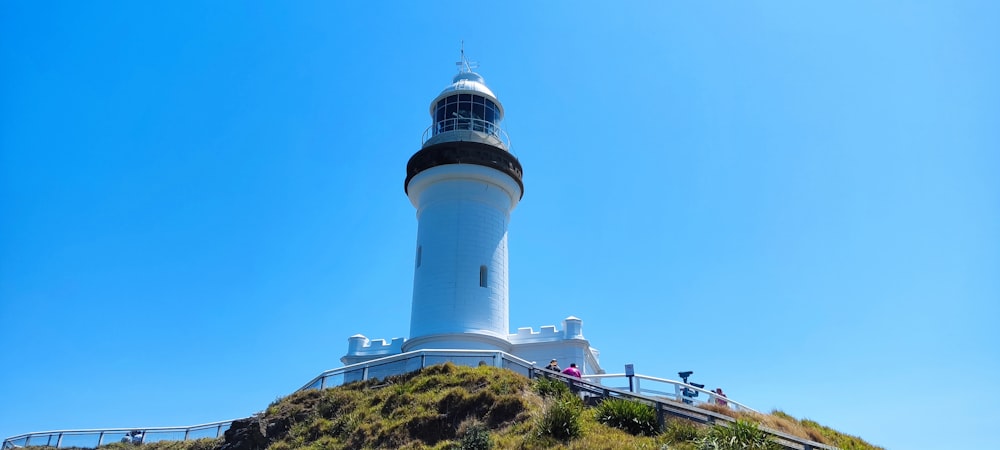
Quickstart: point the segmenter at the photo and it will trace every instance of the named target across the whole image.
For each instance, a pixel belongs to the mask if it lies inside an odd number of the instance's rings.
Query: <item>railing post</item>
[[[148,432],[147,430],[141,430],[141,435],[139,443],[140,445],[145,443],[145,442]]]
[[[659,431],[663,431],[665,428],[665,414],[663,409],[663,405],[660,401],[656,401],[656,406],[657,422],[659,427]]]
[[[634,392],[641,395],[642,393],[640,379],[639,377],[632,377],[634,380]]]
[[[221,435],[221,430],[222,424],[219,424],[217,427],[217,431],[216,438],[219,438]]]
[[[325,389],[325,382],[327,377],[326,376],[322,376],[320,382],[320,389],[321,391]]]
[[[31,436],[30,434],[26,436],[25,441],[24,447],[28,447],[30,446],[30,442]]]
[[[56,448],[60,448],[61,447],[61,443],[63,439],[63,433],[59,433],[59,434],[57,439]]]
[[[188,429],[185,429],[185,433],[184,436],[183,441],[187,441],[189,438],[190,428],[186,428]]]
[[[103,440],[105,433],[104,431],[101,431],[99,435],[99,439],[98,442],[97,447],[99,447],[103,445]]]

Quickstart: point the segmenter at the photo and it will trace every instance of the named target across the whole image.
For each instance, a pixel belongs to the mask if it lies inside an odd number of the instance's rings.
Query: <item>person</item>
[[[561,372],[562,371],[558,365],[558,363],[556,359],[552,359],[549,364],[545,367],[548,371],[549,370],[557,372]]]
[[[574,362],[569,365],[571,366],[566,369],[562,371],[562,373],[571,376],[579,378],[583,377],[581,373]]]
[[[728,397],[724,394],[722,389],[717,387],[715,391],[714,391],[716,395],[715,400],[717,404],[723,406],[728,406],[728,402],[724,399]]]
[[[142,443],[143,437],[143,432],[140,430],[134,430],[127,432],[121,441],[122,443],[133,444],[137,445]]]

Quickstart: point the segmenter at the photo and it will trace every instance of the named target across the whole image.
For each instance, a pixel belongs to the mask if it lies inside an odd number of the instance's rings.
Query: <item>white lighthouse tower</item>
[[[450,83],[430,104],[431,125],[424,133],[421,147],[407,162],[404,190],[416,211],[418,227],[414,261],[414,272],[410,332],[408,338],[370,339],[360,333],[349,337],[347,353],[339,359],[345,364],[361,363],[412,351],[467,350],[498,350],[535,363],[556,358],[564,365],[576,363],[585,374],[603,373],[598,352],[583,335],[582,320],[571,315],[563,319],[561,329],[553,325],[542,326],[538,331],[523,326],[510,334],[508,287],[508,226],[511,214],[523,196],[522,166],[510,150],[510,141],[500,125],[504,117],[504,109],[494,93],[466,59],[463,52],[458,71]]]
[[[504,113],[501,103],[465,58],[463,53],[459,72],[452,81],[430,104],[431,125],[424,133],[422,148],[411,157],[407,165],[405,189],[410,201],[417,211],[418,227],[416,247],[410,337],[403,345],[403,351],[433,348],[491,349],[509,351],[508,253],[507,234],[510,215],[523,195],[522,166],[509,149],[509,140],[500,126]]]

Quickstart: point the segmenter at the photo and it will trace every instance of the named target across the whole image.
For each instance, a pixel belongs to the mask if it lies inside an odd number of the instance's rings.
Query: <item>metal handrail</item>
[[[502,361],[508,361],[529,369],[534,367],[533,363],[504,352],[496,350],[439,349],[419,350],[379,358],[325,371],[312,379],[295,392],[312,389],[333,387],[325,381],[329,379],[341,375],[356,373],[361,376],[360,380],[371,378],[369,369],[390,364],[402,362],[420,358],[419,370],[427,366],[426,357],[447,357],[454,356],[470,358],[481,357],[488,357],[494,360],[494,366],[503,367]],[[406,373],[410,371],[401,371],[396,374],[389,370],[381,374],[386,376]],[[440,363],[435,361],[431,365]]]
[[[496,123],[476,118],[448,118],[430,125],[422,134],[421,145],[422,145],[432,138],[439,135],[452,132],[467,131],[481,132],[494,137],[509,151],[511,151],[511,142],[507,133]]]
[[[717,393],[685,383],[681,381],[667,379],[638,374],[634,374],[634,378],[640,380],[644,380],[662,383],[671,385],[675,388],[673,393],[642,388],[642,383],[638,382],[634,388],[635,392],[642,394],[651,394],[670,397],[678,401],[690,401],[697,404],[707,403],[712,404],[717,404],[715,400],[720,400],[726,402],[726,406],[728,406],[736,411],[746,411],[756,413],[760,412],[728,397],[720,397]],[[619,378],[625,378],[628,376],[623,373],[611,374],[583,375],[583,379],[592,379],[599,380]],[[682,388],[703,393],[707,395],[707,400],[702,400],[699,398],[682,397],[681,393]]]
[[[534,371],[548,377],[558,377],[568,384],[571,390],[585,396],[596,396],[603,399],[612,398],[622,398],[649,404],[656,410],[657,420],[661,428],[665,423],[664,415],[669,414],[706,424],[720,424],[724,426],[728,426],[736,421],[733,417],[674,400],[656,396],[650,396],[617,388],[606,387],[600,384],[600,379],[613,377],[625,374],[599,375],[589,375],[578,378],[536,367]],[[760,425],[760,429],[774,437],[778,444],[785,448],[807,450],[839,450],[831,445],[823,444]],[[598,383],[590,382],[588,378],[597,379]],[[653,377],[642,376],[648,379]],[[679,384],[689,386],[683,383]]]
[[[216,438],[220,437],[223,431],[229,427],[236,419],[220,421],[188,426],[158,427],[140,427],[54,430],[26,433],[9,437],[4,440],[0,449],[9,449],[19,447],[27,447],[34,441],[41,439],[47,440],[45,446],[52,446],[52,439],[56,440],[55,447],[61,447],[63,438],[69,436],[77,436],[94,435],[97,443],[96,447],[103,445],[105,437],[139,430],[142,434],[142,442],[147,442],[148,433],[177,433],[184,432],[184,440],[188,440],[192,431],[193,432],[216,428]],[[16,443],[23,440],[23,444],[19,445]]]

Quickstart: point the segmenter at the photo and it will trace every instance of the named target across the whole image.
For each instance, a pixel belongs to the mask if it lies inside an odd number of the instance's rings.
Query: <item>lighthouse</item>
[[[511,215],[523,195],[522,166],[510,150],[510,141],[500,125],[504,115],[503,106],[462,53],[459,72],[430,105],[431,124],[424,133],[421,148],[407,162],[404,190],[416,211],[418,226],[415,252],[410,337],[403,346],[403,351],[433,348],[487,349],[509,351],[508,246],[508,227]]]
[[[562,328],[548,324],[537,331],[530,327],[519,327],[511,334],[509,320],[508,228],[512,213],[522,198],[524,190],[522,165],[511,149],[510,139],[501,126],[505,114],[502,104],[463,53],[451,82],[429,103],[430,125],[423,133],[420,148],[408,159],[403,187],[409,201],[416,211],[417,231],[415,248],[409,338],[369,339],[361,333],[348,337],[348,351],[340,360],[349,365],[411,352],[453,350],[481,350],[505,352],[531,362],[543,361],[542,365],[555,357],[564,365],[576,363],[585,374],[603,373],[598,352],[583,335],[583,320],[570,315],[561,321]]]

